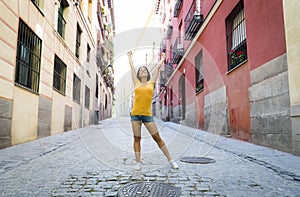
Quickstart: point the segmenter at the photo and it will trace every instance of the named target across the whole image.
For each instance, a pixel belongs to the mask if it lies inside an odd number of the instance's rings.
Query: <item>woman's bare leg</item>
[[[161,150],[167,158],[169,162],[172,159],[166,146],[164,141],[163,140],[160,136],[158,132],[158,130],[155,122],[152,122],[148,123],[144,123],[145,126],[151,135],[152,137],[158,145]]]
[[[141,161],[141,148],[140,144],[141,138],[141,122],[137,121],[132,121],[131,124],[132,122],[132,126],[134,137],[134,149],[136,161],[139,162]]]

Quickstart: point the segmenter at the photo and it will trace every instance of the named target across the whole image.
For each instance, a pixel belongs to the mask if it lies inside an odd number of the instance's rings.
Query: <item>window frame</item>
[[[31,1],[34,5],[39,11],[42,15],[43,16],[44,16],[43,11],[44,4],[44,0],[31,0]]]
[[[80,56],[80,52],[81,42],[81,38],[82,30],[79,25],[80,24],[77,24],[76,35],[76,44],[75,55],[78,59]]]
[[[76,103],[80,104],[80,99],[81,101],[80,97],[81,89],[81,80],[74,72],[73,77],[73,101],[78,102]]]
[[[17,45],[16,65],[15,76],[15,83],[20,86],[25,88],[33,92],[38,93],[39,91],[40,75],[41,59],[42,41],[30,28],[25,22],[20,19],[19,20],[18,36]]]
[[[90,52],[91,54],[91,49],[88,43],[87,45],[87,56],[86,61],[89,62],[90,62],[90,54],[91,56]]]
[[[66,85],[66,79],[67,67],[61,59],[56,55],[55,56],[54,62],[53,75],[53,88],[60,93],[64,95],[65,95]]]
[[[58,10],[57,28],[57,31],[62,38],[65,39],[66,25],[67,23],[64,17],[66,8],[70,5],[68,3],[66,0],[61,0],[59,9]]]
[[[248,60],[247,49],[246,25],[245,20],[244,5],[243,0],[242,0],[238,2],[238,3],[231,12],[226,19],[226,38],[227,50],[228,72],[229,72],[240,66]]]
[[[85,87],[85,108],[88,109],[90,108],[90,90],[88,86],[86,84]]]
[[[196,94],[197,94],[204,90],[204,81],[203,64],[203,50],[201,49],[197,55],[195,57],[195,90]]]

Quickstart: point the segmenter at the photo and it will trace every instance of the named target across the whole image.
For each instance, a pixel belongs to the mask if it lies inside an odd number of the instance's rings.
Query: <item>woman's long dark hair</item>
[[[137,73],[137,77],[139,80],[140,82],[141,80],[140,76],[139,78],[139,73],[140,69],[145,68],[148,74],[147,79],[147,81],[149,81],[151,77],[150,78],[150,73],[147,67],[146,66],[142,66],[138,69]]]

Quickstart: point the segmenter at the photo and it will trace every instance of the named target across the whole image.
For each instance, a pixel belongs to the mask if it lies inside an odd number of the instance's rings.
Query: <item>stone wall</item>
[[[51,100],[45,97],[40,96],[39,99],[38,118],[38,138],[49,136],[51,135],[51,118],[52,102]]]
[[[185,121],[184,119],[182,122],[182,124],[190,127],[196,128],[198,124],[196,124],[196,103],[194,102],[188,105],[186,105]]]
[[[229,135],[228,106],[226,92],[226,87],[224,86],[204,96],[204,114],[205,118],[204,129],[205,130],[211,133],[214,133],[222,135]]]
[[[289,90],[287,66],[287,62],[286,55],[282,55],[256,69],[251,72],[251,87],[249,88],[250,104],[251,132],[252,130],[252,142],[261,145],[270,147],[281,150],[290,152],[292,149],[292,133],[291,129],[290,106]]]
[[[65,104],[65,108],[64,123],[64,131],[67,131],[72,129],[72,108],[66,105]]]
[[[10,146],[11,146],[11,133],[12,115],[12,101],[7,100],[3,99],[0,98],[0,149],[3,148]]]

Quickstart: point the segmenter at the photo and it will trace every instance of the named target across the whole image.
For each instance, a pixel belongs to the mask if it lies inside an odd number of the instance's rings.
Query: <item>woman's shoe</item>
[[[141,162],[137,162],[134,167],[135,170],[140,171],[141,169]]]
[[[170,160],[169,162],[173,169],[178,169],[179,167],[177,163],[173,160]]]

